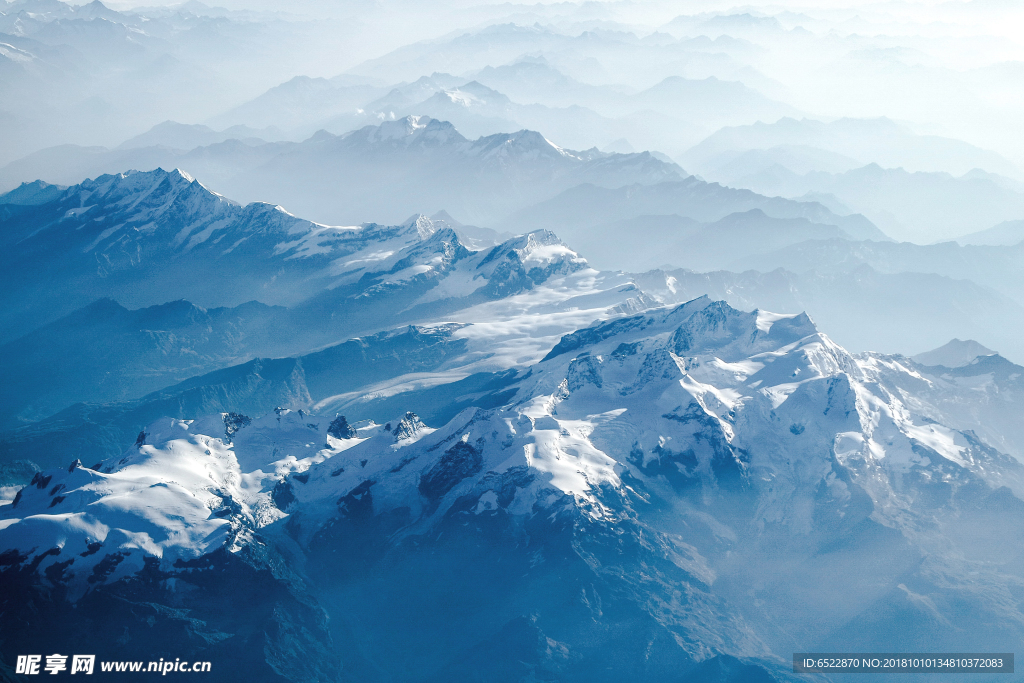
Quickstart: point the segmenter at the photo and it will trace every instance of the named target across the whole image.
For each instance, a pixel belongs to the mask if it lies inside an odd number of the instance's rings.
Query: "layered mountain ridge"
[[[63,190],[58,198],[34,205],[3,204],[7,269],[3,278],[20,303],[5,312],[7,334],[39,324],[38,311],[44,302],[50,314],[67,312],[96,298],[118,296],[126,305],[156,305],[176,296],[208,306],[240,305],[257,292],[262,301],[293,306],[316,295],[337,297],[345,286],[359,285],[358,294],[369,288],[372,279],[380,292],[448,274],[446,269],[469,254],[448,222],[415,215],[402,225],[327,226],[296,218],[278,206],[256,203],[243,207],[205,188],[182,171],[157,171],[106,176]],[[528,258],[541,241],[547,244],[555,237],[530,237],[513,258]],[[40,290],[35,277],[46,272],[53,286]]]
[[[3,279],[19,297],[5,311],[5,331],[12,336],[3,347],[11,362],[3,372],[6,385],[21,388],[6,395],[1,443],[7,459],[48,464],[42,453],[114,454],[133,433],[163,413],[190,420],[204,411],[231,410],[233,400],[260,412],[278,405],[307,409],[315,405],[362,414],[359,387],[302,389],[290,379],[273,390],[260,379],[262,368],[280,367],[280,377],[301,377],[294,363],[321,348],[343,348],[353,336],[370,337],[410,324],[426,331],[451,322],[451,340],[467,346],[464,368],[430,366],[420,385],[459,381],[489,383],[483,378],[542,358],[561,335],[597,320],[713,292],[739,306],[768,306],[781,310],[820,309],[845,336],[862,327],[857,318],[836,317],[837,293],[809,301],[792,275],[736,276],[719,286],[712,276],[654,272],[638,275],[594,270],[580,255],[544,229],[511,238],[455,222],[449,215],[415,216],[400,225],[327,226],[303,220],[267,203],[243,207],[210,191],[181,171],[110,175],[67,188],[39,185],[14,194],[19,203],[0,204],[8,242]],[[695,223],[685,225],[689,252],[725,255],[740,236],[749,251],[841,233],[841,229],[813,223],[805,218],[781,220],[755,210],[726,216],[709,231]],[[862,274],[851,285],[839,281],[845,296],[870,294]],[[930,310],[910,299],[905,321],[918,327],[917,312]],[[541,148],[558,158],[570,153],[540,141]],[[69,378],[59,388],[37,379],[52,376]],[[871,297],[878,315],[888,299]],[[399,130],[396,144],[408,144],[410,135]],[[504,143],[480,153],[505,154]],[[255,295],[280,307],[248,302]],[[38,273],[46,273],[48,286],[38,287]],[[216,373],[233,366],[233,380]],[[365,131],[368,136],[392,129],[383,127]],[[951,321],[950,335],[964,333]],[[25,468],[10,483],[25,479]],[[975,304],[972,316],[986,311]]]
[[[296,573],[274,572],[279,585],[330,615],[330,648],[341,653],[340,676],[431,680],[512,666],[555,680],[665,680],[712,658],[737,658],[779,681],[786,678],[786,653],[852,643],[866,651],[887,642],[908,649],[928,642],[1010,644],[1024,629],[1020,608],[981,586],[1016,581],[1018,557],[986,527],[993,514],[1015,529],[1024,524],[1024,465],[993,448],[964,418],[948,411],[937,375],[903,357],[853,356],[820,333],[806,316],[743,311],[703,298],[681,305],[616,317],[566,334],[543,358],[508,377],[500,404],[466,407],[445,422],[429,424],[410,412],[362,422],[280,409],[259,418],[229,412],[193,420],[159,419],[122,456],[41,472],[3,515],[4,572],[29,583],[61,588],[50,600],[57,610],[100,592],[125,597],[129,585],[151,598],[169,581],[204,586],[207,575],[256,547],[267,560],[277,552]],[[817,600],[788,582],[765,584],[763,569],[797,562],[801,581],[844,587],[844,600],[828,613],[800,608]],[[427,609],[451,589],[435,578],[458,570],[460,607],[446,617],[446,632],[429,635]],[[922,618],[910,629],[901,615],[923,611],[955,630]],[[498,643],[521,631],[520,650],[510,653]],[[197,629],[214,617],[190,602]],[[310,633],[320,653],[329,635]],[[297,680],[293,669],[277,669],[286,680]],[[243,637],[227,628],[225,644]],[[965,562],[949,544],[976,558]],[[325,671],[339,664],[316,658]]]
[[[53,0],[0,0],[0,435],[0,681],[19,681],[39,652],[49,674],[63,653],[93,653],[101,680],[114,662],[212,663],[211,680],[346,683],[841,683],[861,676],[795,674],[798,652],[1013,652],[1024,639],[1024,228],[1018,128],[1024,72],[1005,29],[1021,22],[1013,2],[803,6],[798,10],[610,3],[471,4],[442,11],[422,4],[234,1],[232,9],[190,2],[131,9]],[[975,671],[923,679],[996,683],[1006,676]]]
[[[513,220],[512,216],[582,185],[614,189],[680,183],[661,190],[661,195],[683,194],[671,211],[644,210],[639,213],[681,213],[702,220],[716,220],[736,211],[759,207],[776,217],[804,216],[816,223],[841,226],[854,236],[886,239],[869,221],[858,216],[838,216],[819,204],[771,198],[703,183],[663,156],[646,152],[621,154],[588,149],[583,151],[568,150],[551,142],[542,134],[529,129],[468,139],[448,122],[421,115],[411,115],[335,135],[322,130],[302,142],[246,142],[236,139],[195,148],[185,153],[155,146],[107,152],[68,149],[44,151],[2,171],[11,187],[30,178],[71,185],[83,176],[121,172],[126,168],[181,167],[227,195],[247,201],[270,200],[300,215],[330,224],[359,224],[369,219],[395,223],[414,213],[444,209],[466,222],[491,227]],[[693,200],[694,193],[707,195],[709,206],[703,213]],[[370,189],[388,187],[387,202]]]

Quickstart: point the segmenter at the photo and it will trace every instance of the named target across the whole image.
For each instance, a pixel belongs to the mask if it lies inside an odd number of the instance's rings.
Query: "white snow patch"
[[[769,332],[774,323],[784,319],[791,319],[796,317],[800,314],[781,314],[758,310],[756,320],[756,325],[757,329],[763,332]]]
[[[963,448],[955,444],[954,433],[950,428],[937,424],[916,425],[906,424],[902,426],[907,436],[919,442],[937,452],[945,458],[963,467],[968,467],[968,463],[963,457]]]

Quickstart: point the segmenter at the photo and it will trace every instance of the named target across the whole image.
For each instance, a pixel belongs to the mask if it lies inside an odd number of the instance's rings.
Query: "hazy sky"
[[[917,131],[959,138],[1001,152],[1024,166],[1024,142],[1017,133],[1018,122],[1024,115],[1024,3],[1016,0],[908,0],[865,3],[848,0],[755,0],[740,3],[730,0],[567,2],[516,3],[463,0],[416,2],[409,0],[294,0],[286,5],[273,0],[213,0],[206,4],[241,10],[278,13],[298,26],[289,44],[264,41],[263,49],[273,53],[256,70],[226,73],[237,105],[294,76],[333,77],[408,44],[477,29],[496,23],[539,24],[571,36],[595,28],[611,28],[648,36],[679,15],[749,12],[777,16],[785,32],[755,34],[740,30],[735,36],[761,52],[746,64],[759,73],[768,96],[781,100],[811,117],[888,117],[913,125]],[[630,65],[631,55],[625,54],[614,71],[620,83],[639,88],[650,87],[643,64]],[[105,0],[113,8],[124,9],[135,6],[181,5],[169,0]],[[680,76],[704,77],[681,66]],[[715,29],[696,28],[715,39]],[[574,76],[587,82],[585,73]]]

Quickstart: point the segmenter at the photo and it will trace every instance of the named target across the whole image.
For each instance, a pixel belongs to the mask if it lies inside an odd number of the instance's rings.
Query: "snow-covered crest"
[[[114,581],[142,570],[147,558],[155,558],[162,568],[171,571],[179,560],[191,560],[222,547],[236,550],[251,541],[253,532],[283,516],[273,497],[276,484],[287,475],[301,472],[365,438],[359,434],[341,439],[330,434],[332,420],[283,409],[257,419],[231,413],[212,416],[195,421],[164,419],[150,425],[121,457],[87,466],[78,461],[65,468],[40,473],[17,497],[0,522],[4,549],[16,549],[30,558],[39,558],[41,572],[56,562],[77,596],[98,583]]]
[[[930,381],[908,360],[852,356],[817,330],[808,316],[737,310],[704,297],[684,304],[604,319],[563,336],[544,359],[505,373],[494,391],[446,399],[471,404],[442,425],[399,410],[377,423],[282,411],[258,418],[224,414],[189,423],[164,419],[148,429],[125,455],[91,468],[45,471],[0,518],[0,546],[15,550],[7,558],[79,591],[137,573],[147,564],[173,576],[179,565],[217,551],[239,552],[265,544],[286,548],[293,558],[327,558],[343,572],[331,550],[350,542],[363,562],[376,551],[394,560],[421,546],[432,556],[439,540],[461,529],[482,539],[500,539],[503,553],[527,536],[542,540],[529,548],[531,566],[566,561],[570,547],[594,567],[626,561],[622,544],[645,542],[662,560],[644,560],[645,577],[663,560],[686,573],[671,588],[730,595],[729,581],[748,575],[747,558],[764,562],[795,551],[776,547],[780,540],[814,547],[866,524],[915,548],[939,550],[930,526],[938,514],[953,515],[960,500],[1024,494],[1024,468],[967,430],[938,421],[943,409],[919,385]],[[703,614],[702,629],[728,612],[720,601],[709,607],[702,599],[681,613]],[[518,261],[531,239],[522,237],[493,260]],[[481,267],[487,251],[468,254],[455,265]],[[546,282],[508,299],[546,293]],[[476,361],[471,348],[453,367]],[[554,280],[587,277],[586,268]],[[377,388],[366,388],[364,399],[372,404]],[[669,594],[647,587],[644,596]],[[400,392],[379,397],[393,404]]]

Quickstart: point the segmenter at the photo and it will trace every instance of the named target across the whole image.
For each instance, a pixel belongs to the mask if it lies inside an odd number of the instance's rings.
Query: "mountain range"
[[[559,231],[580,248],[597,252],[606,266],[639,269],[671,262],[699,269],[721,268],[759,253],[774,251],[773,244],[795,244],[810,240],[857,240],[888,241],[887,236],[862,215],[838,216],[818,202],[799,202],[726,187],[691,176],[680,180],[647,185],[633,185],[609,189],[590,184],[582,184],[561,193],[556,197],[515,213],[497,227],[509,229],[517,225],[533,225]],[[615,242],[627,233],[644,237],[632,253],[614,255]]]
[[[806,300],[850,336],[884,315],[912,327],[949,314],[967,292],[966,324],[1007,327],[1018,309],[970,284],[904,269],[889,275],[869,265],[946,249],[992,259],[991,248],[888,243],[866,219],[683,177],[651,155],[574,154],[531,134],[467,141],[441,122],[410,119],[321,142],[394,154],[394,162],[447,149],[507,175],[540,173],[569,184],[579,216],[547,207],[512,236],[458,223],[443,213],[392,224],[323,225],[265,203],[237,204],[178,170],[118,173],[64,187],[31,182],[0,198],[6,307],[0,473],[11,504],[0,506],[0,564],[3,658],[47,636],[54,647],[125,660],[141,647],[156,657],[208,660],[258,680],[702,680],[794,680],[788,659],[794,651],[1012,647],[1024,634],[1024,611],[1005,591],[1020,582],[1020,552],[1002,539],[1024,525],[1024,436],[1020,424],[1024,369],[980,344],[953,343],[931,353],[849,353],[798,309]],[[760,260],[818,254],[789,273],[598,270],[544,225],[544,214],[585,242],[587,221],[624,219],[602,236],[616,244],[677,241],[689,258]],[[599,172],[610,178],[649,173],[651,182],[601,190],[584,179]],[[822,258],[822,250],[866,256],[855,266]],[[648,223],[630,224],[628,211],[658,211]],[[932,339],[952,328],[930,322]],[[646,224],[664,231],[649,241]],[[825,594],[835,608],[816,609]],[[769,313],[768,299],[788,312]]]
[[[123,668],[146,680],[199,666],[210,681],[322,683],[840,683],[860,676],[797,673],[796,652],[1013,653],[1024,638],[1024,137],[1024,65],[1013,29],[1024,17],[1016,3],[804,3],[798,8],[666,3],[446,3],[235,0],[227,6],[0,0],[0,657],[0,682],[75,671],[70,654],[93,653],[98,679]],[[975,670],[924,678],[991,683],[1015,678]]]
[[[628,138],[634,147],[660,149],[675,155],[718,127],[762,119],[775,120],[796,110],[767,98],[742,83],[714,78],[690,79],[671,75],[648,89],[633,93],[611,86],[589,86],[567,76],[545,62],[528,61],[483,70],[471,78],[437,72],[392,86],[385,94],[373,86],[349,83],[354,77],[346,74],[329,80],[294,79],[272,89],[252,101],[212,119],[214,125],[269,125],[306,136],[319,127],[340,134],[378,121],[422,114],[454,123],[467,136],[478,137],[521,128],[541,130],[564,147],[604,147],[615,140]],[[585,100],[562,104],[571,93],[587,93]],[[489,83],[510,87],[517,97],[511,97]],[[536,77],[549,84],[543,91],[531,85]],[[560,96],[555,93],[555,82],[565,89]]]
[[[873,163],[888,169],[903,168],[910,172],[944,172],[959,176],[978,168],[993,173],[1016,175],[1018,171],[1013,164],[998,154],[962,141],[939,136],[918,134],[906,126],[887,118],[862,119],[842,118],[829,122],[805,118],[784,117],[776,121],[722,128],[680,156],[682,163],[696,172],[714,174],[714,170],[738,162],[740,155],[756,152],[774,157],[776,163],[784,165],[795,156],[814,166],[789,169],[801,174],[813,170],[837,173]]]
[[[302,143],[253,143],[235,139],[182,152],[162,147],[134,147],[109,151],[78,149],[48,150],[7,169],[10,178],[40,177],[51,182],[72,184],[72,178],[118,172],[126,167],[151,168],[158,165],[188,167],[207,183],[241,199],[271,198],[297,212],[331,224],[363,222],[367,215],[395,223],[422,209],[429,202],[437,210],[444,208],[467,222],[486,223],[579,183],[592,182],[607,186],[654,182],[686,176],[680,167],[647,154],[605,154],[594,149],[581,152],[566,151],[532,130],[467,140],[448,122],[412,116],[337,136],[322,131]],[[385,182],[392,192],[387,201],[366,189]],[[480,186],[469,189],[470,178]]]
[[[737,160],[737,167],[746,166],[743,176],[717,179],[729,186],[747,188],[762,194],[806,199],[827,197],[843,206],[841,213],[857,212],[869,218],[889,235],[899,239],[920,243],[939,242],[971,233],[1024,216],[1024,185],[1010,179],[976,169],[958,178],[946,173],[907,172],[902,169],[883,169],[875,163],[836,174],[817,171],[798,174],[779,164],[760,169],[744,160]]]
[[[79,5],[52,0],[11,0],[0,5],[0,86],[5,94],[0,120],[13,124],[0,127],[0,165],[38,150],[60,144],[104,145],[144,131],[164,119],[200,120],[228,108],[240,95],[285,79],[318,43],[308,41],[309,32],[319,29],[278,17],[210,12],[199,3],[166,12],[153,7],[120,12],[97,1]],[[306,53],[293,49],[306,41]]]
[[[1010,650],[1024,630],[1021,606],[1002,589],[1019,581],[1019,549],[1000,540],[1024,523],[1024,466],[989,444],[994,436],[1010,437],[983,412],[966,416],[954,396],[978,370],[920,366],[905,356],[851,355],[819,332],[807,316],[740,311],[704,297],[679,305],[612,317],[562,336],[544,356],[507,374],[500,398],[470,392],[447,419],[425,420],[374,391],[363,396],[375,418],[361,421],[278,408],[258,417],[228,411],[193,420],[157,419],[117,456],[41,471],[1,513],[4,581],[20,590],[4,592],[4,644],[16,649],[45,633],[58,646],[123,659],[127,643],[101,636],[112,625],[154,654],[193,658],[206,658],[268,680],[444,680],[514,675],[553,680],[787,680],[791,651],[935,647]],[[1004,396],[1022,374],[996,375],[989,391]],[[435,388],[404,388],[398,402],[414,405],[417,394],[439,398]],[[823,594],[831,596],[832,610],[815,609]]]
[[[545,343],[576,326],[622,311],[680,302],[708,293],[737,305],[809,311],[834,328],[837,337],[856,348],[911,352],[972,332],[1014,357],[1022,313],[1020,303],[968,283],[916,271],[913,263],[894,271],[863,263],[825,273],[812,264],[798,264],[787,272],[741,273],[668,270],[629,275],[613,269],[615,246],[630,234],[657,248],[631,250],[635,273],[672,257],[717,268],[725,261],[774,259],[775,249],[806,250],[839,243],[856,253],[871,253],[886,243],[853,241],[843,228],[816,222],[829,216],[820,206],[775,200],[696,181],[654,185],[706,212],[757,200],[769,211],[802,211],[808,217],[776,219],[758,209],[728,215],[709,225],[677,216],[645,217],[575,234],[568,219],[560,225],[595,255],[593,265],[534,220],[535,232],[516,237],[460,224],[444,214],[417,216],[401,224],[333,227],[305,221],[268,204],[239,205],[208,190],[181,171],[110,175],[67,188],[35,183],[0,198],[5,232],[5,285],[19,303],[5,309],[5,384],[19,389],[6,395],[0,424],[11,432],[2,438],[8,453],[22,459],[81,417],[110,402],[137,401],[154,391],[166,407],[164,387],[187,380],[186,387],[205,386],[208,372],[213,386],[221,387],[220,369],[236,366],[245,378],[254,359],[305,355],[358,335],[378,334],[402,325],[430,325],[439,320],[472,325],[455,336],[471,339],[481,364],[471,372],[499,372],[540,354]],[[106,407],[88,419],[106,429],[103,444],[116,443],[141,426],[134,407],[115,409],[133,417],[115,429]],[[531,300],[539,303],[522,309],[531,341],[498,323]],[[577,312],[538,327],[538,311],[557,302],[557,309]],[[881,316],[901,321],[882,330],[868,323]],[[38,377],[67,377],[67,382],[41,382]],[[895,299],[884,294],[895,286],[905,295]],[[308,399],[314,403],[329,397],[313,391]],[[625,196],[643,196],[635,186]],[[847,222],[849,230],[867,223]]]
[[[328,224],[360,223],[369,218],[396,223],[415,213],[444,209],[465,222],[521,233],[521,225],[545,227],[592,246],[587,240],[591,228],[614,219],[676,214],[709,223],[733,213],[761,209],[774,218],[804,218],[816,224],[840,227],[844,236],[860,239],[887,239],[883,233],[860,215],[839,216],[815,201],[798,202],[707,184],[672,163],[649,153],[622,154],[562,149],[535,131],[523,131],[468,140],[448,122],[412,116],[336,136],[321,131],[302,143],[258,143],[231,140],[179,153],[162,147],[133,147],[102,153],[86,150],[52,150],[9,170],[15,178],[38,172],[47,182],[71,184],[74,173],[96,174],[114,172],[127,166],[179,165],[227,195],[244,199],[269,198],[292,211]],[[390,189],[386,198],[369,191],[382,183]],[[630,268],[633,264],[622,261],[613,267]],[[835,230],[821,235],[839,236]]]
[[[866,265],[882,273],[929,273],[959,280],[969,280],[1020,304],[1024,302],[1021,296],[1019,265],[1024,255],[1024,245],[1018,244],[1013,246],[961,245],[951,241],[930,245],[920,245],[907,242],[826,239],[805,242],[753,257],[740,259],[733,266],[738,269],[754,268],[762,271],[783,268],[795,272],[847,273]]]

